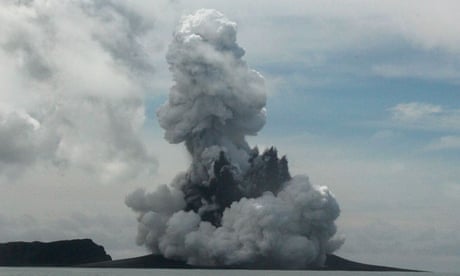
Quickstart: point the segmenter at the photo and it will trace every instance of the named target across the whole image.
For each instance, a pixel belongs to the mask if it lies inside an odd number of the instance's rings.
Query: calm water
[[[254,276],[276,276],[280,275],[287,276],[298,276],[302,275],[315,276],[330,276],[343,275],[350,276],[354,275],[363,276],[377,276],[381,275],[390,276],[404,276],[408,275],[425,276],[445,276],[460,275],[460,274],[432,273],[418,273],[396,272],[326,272],[304,271],[269,271],[221,270],[183,270],[147,269],[97,269],[75,268],[16,268],[0,267],[0,276],[56,276],[60,275],[69,276],[81,276],[85,275],[94,276],[127,276],[125,275],[142,276],[146,275],[165,276],[185,275],[190,276],[209,276],[213,275],[232,276],[241,276],[245,275]]]

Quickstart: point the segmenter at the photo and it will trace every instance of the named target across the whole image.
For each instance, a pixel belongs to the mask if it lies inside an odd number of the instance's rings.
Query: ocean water
[[[271,271],[225,270],[189,270],[167,269],[105,269],[83,268],[39,268],[29,267],[25,268],[7,267],[0,267],[0,276],[58,276],[60,275],[69,276],[142,276],[146,275],[153,276],[209,276],[213,275],[226,276],[277,276],[283,275],[284,276],[334,276],[341,275],[350,276],[354,275],[363,276],[404,276],[408,275],[421,276],[451,276],[460,274],[436,273],[399,272],[355,272],[333,271]]]

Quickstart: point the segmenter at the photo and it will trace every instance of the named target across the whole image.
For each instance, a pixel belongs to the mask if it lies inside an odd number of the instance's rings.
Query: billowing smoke
[[[170,92],[168,101],[157,112],[160,125],[166,130],[165,137],[171,144],[184,142],[192,158],[190,168],[176,177],[170,185],[163,185],[151,194],[139,189],[126,198],[126,204],[139,214],[137,243],[148,247],[152,252],[173,259],[185,260],[188,264],[201,265],[254,266],[296,268],[322,265],[326,255],[340,247],[342,240],[333,238],[336,232],[335,220],[339,215],[339,207],[334,197],[327,187],[312,185],[306,176],[290,176],[286,157],[279,158],[275,147],[260,153],[257,148],[251,149],[245,139],[245,135],[255,135],[264,126],[266,97],[263,77],[257,72],[249,68],[242,58],[245,52],[236,42],[236,24],[214,10],[199,10],[195,14],[183,17],[174,35],[167,54],[167,58],[175,83]]]

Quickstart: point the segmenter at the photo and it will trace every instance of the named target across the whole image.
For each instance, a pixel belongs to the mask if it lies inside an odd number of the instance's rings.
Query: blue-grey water
[[[166,269],[111,269],[77,268],[32,268],[0,267],[0,276],[57,276],[61,275],[68,276],[140,276],[148,275],[163,276],[209,276],[213,275],[226,276],[242,276],[246,275],[251,276],[281,276],[332,276],[343,275],[350,276],[354,275],[363,276],[405,276],[409,275],[424,276],[445,276],[460,275],[460,274],[436,273],[393,272],[368,272],[318,271],[259,271],[237,270],[188,270]]]

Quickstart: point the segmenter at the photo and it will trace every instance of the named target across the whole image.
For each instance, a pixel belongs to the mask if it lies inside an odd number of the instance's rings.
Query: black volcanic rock
[[[182,261],[172,260],[167,259],[160,255],[155,255],[151,254],[145,256],[133,258],[86,264],[80,266],[85,267],[112,268],[139,268],[184,269],[236,269],[259,270],[271,270],[273,269],[278,270],[280,269],[269,264],[257,264],[233,266],[217,266],[213,267],[207,266],[195,266],[189,265]],[[380,266],[366,264],[355,262],[333,255],[328,255],[324,266],[320,267],[309,267],[302,269],[295,269],[298,270],[317,270],[340,271],[401,271],[399,272],[407,271],[411,271],[415,272],[415,270],[410,270],[399,268]]]
[[[46,243],[37,241],[33,242],[16,242],[0,243],[0,266],[71,266],[88,263],[107,261],[111,261],[111,257],[107,254],[102,246],[98,245],[89,239],[80,239],[76,240],[72,240],[58,241]]]
[[[189,269],[200,268],[200,267],[188,265],[184,261],[180,261],[167,259],[160,255],[149,254],[144,256],[124,259],[84,264],[78,266],[83,267],[110,268],[147,268],[170,269]]]
[[[213,164],[213,174],[207,181],[195,182],[190,176],[182,189],[186,203],[185,211],[193,211],[201,216],[201,219],[211,223],[217,227],[221,226],[221,220],[225,209],[242,198],[256,198],[261,196],[265,192],[271,192],[275,195],[282,189],[284,184],[291,179],[288,167],[288,162],[285,156],[279,158],[276,148],[272,147],[260,154],[256,146],[250,153],[249,164],[249,168],[242,177],[238,177],[238,170],[229,160],[225,152],[221,151]],[[206,173],[206,168],[203,168],[203,173]]]
[[[78,240],[72,240],[58,241],[46,243],[40,242],[18,242],[0,243],[0,266],[72,266],[87,267],[110,268],[151,268],[174,269],[251,269],[256,270],[260,269],[264,270],[277,269],[269,264],[259,264],[232,266],[209,267],[205,266],[195,266],[189,265],[182,261],[167,259],[160,255],[156,255],[152,254],[140,257],[117,260],[112,261],[111,257],[107,255],[103,247],[95,243],[89,239],[82,239]],[[323,267],[312,267],[304,268],[304,270],[325,270],[348,271],[412,271],[405,269],[371,265],[355,262],[333,255],[327,255],[326,261]]]
[[[324,265],[323,270],[330,270],[353,271],[397,271],[404,272],[402,271],[411,272],[419,272],[416,270],[405,269],[399,268],[382,266],[366,264],[356,262],[348,260],[332,254],[327,255],[326,261]]]

